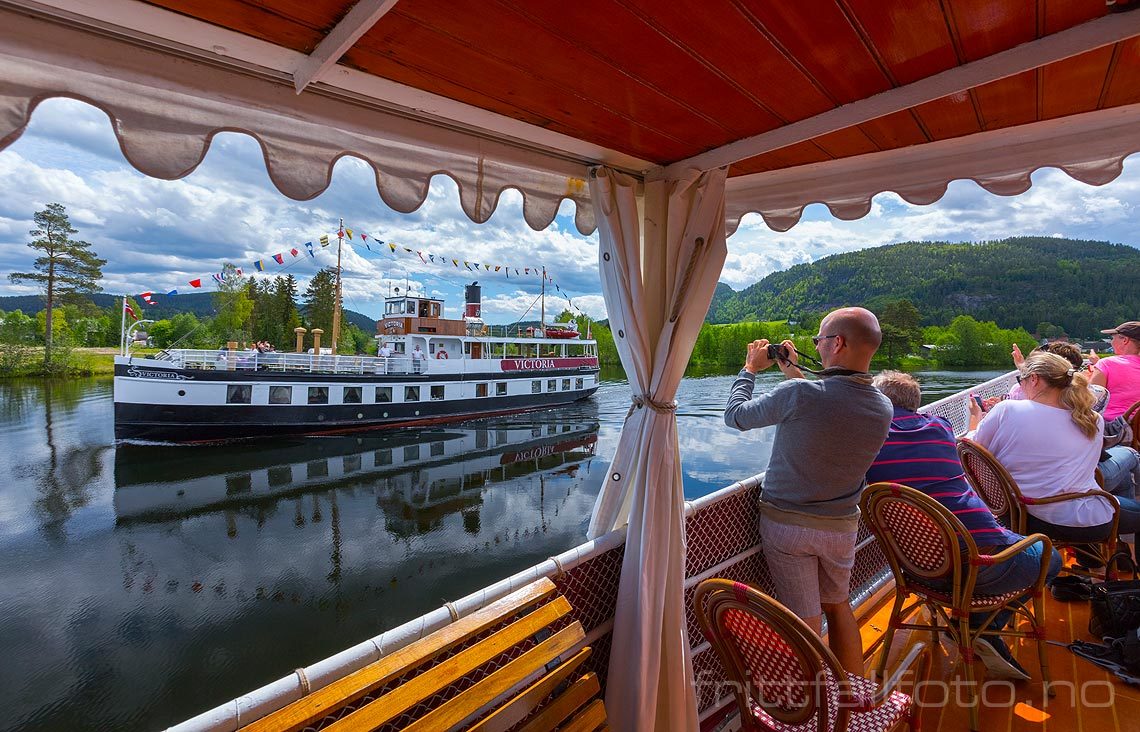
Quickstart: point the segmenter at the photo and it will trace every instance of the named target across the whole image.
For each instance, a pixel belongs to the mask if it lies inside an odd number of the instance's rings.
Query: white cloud
[[[547,265],[561,289],[549,292],[547,312],[560,312],[568,295],[575,306],[597,318],[606,316],[597,265],[597,236],[579,236],[573,225],[574,206],[566,201],[552,227],[536,233],[523,221],[521,193],[507,189],[489,223],[474,226],[461,210],[456,183],[446,175],[435,176],[424,205],[413,214],[395,214],[378,198],[372,166],[355,158],[343,158],[335,168],[329,190],[310,202],[295,202],[279,194],[267,176],[260,147],[248,136],[230,133],[217,135],[201,167],[182,181],[147,179],[125,163],[104,112],[72,100],[49,100],[38,108],[25,135],[0,155],[0,272],[24,270],[31,264],[27,243],[32,213],[53,200],[64,204],[80,233],[107,262],[103,286],[109,292],[187,289],[187,280],[217,271],[226,260],[253,272],[252,260],[265,258],[271,275],[280,270],[269,258],[284,251],[288,270],[304,286],[319,267],[335,264],[334,248],[318,249],[318,260],[290,257],[287,250],[335,231],[340,216],[357,232],[401,246],[394,255],[384,245],[365,250],[357,237],[345,250],[345,294],[348,307],[377,317],[390,286],[444,297],[454,313],[462,303],[462,285],[477,279],[484,287],[484,312],[489,322],[513,322],[539,293],[539,280],[468,271],[461,262],[526,267]],[[1123,176],[1105,187],[1088,187],[1053,169],[1035,172],[1033,189],[1015,198],[996,197],[969,181],[952,182],[942,200],[928,207],[912,206],[891,192],[875,197],[869,215],[854,222],[838,221],[821,205],[808,206],[802,221],[788,233],[774,233],[755,215],[747,216],[732,239],[721,280],[739,290],[773,272],[840,252],[910,240],[975,241],[1017,235],[1062,236],[1138,244],[1131,224],[1140,201],[1140,164],[1126,160]],[[10,283],[0,280],[0,294],[25,294],[35,289]],[[402,247],[440,256],[445,262],[425,264]]]

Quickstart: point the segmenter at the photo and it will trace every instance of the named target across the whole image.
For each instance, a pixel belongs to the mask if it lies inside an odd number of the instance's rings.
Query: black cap
[[[1113,335],[1120,334],[1136,340],[1140,340],[1140,321],[1127,321],[1112,329],[1102,330],[1101,333]]]

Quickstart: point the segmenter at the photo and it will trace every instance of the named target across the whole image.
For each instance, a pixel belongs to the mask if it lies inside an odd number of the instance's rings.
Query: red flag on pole
[[[132,319],[137,321],[138,317],[130,306],[130,305],[124,302],[124,310]]]
[[[200,278],[198,279],[190,280],[189,283],[192,287],[196,288],[200,288],[201,286],[201,280]]]

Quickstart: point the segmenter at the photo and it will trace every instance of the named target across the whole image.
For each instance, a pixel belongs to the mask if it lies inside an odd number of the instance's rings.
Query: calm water
[[[0,441],[9,474],[0,484],[0,645],[0,728],[28,730],[151,730],[174,724],[580,543],[629,403],[626,383],[609,381],[587,402],[556,410],[427,430],[194,447],[114,445],[110,380],[88,380],[66,384],[0,384]],[[770,454],[771,432],[741,435],[723,426],[721,415],[730,375],[686,379],[680,387],[678,412],[686,497],[697,497],[764,469]],[[920,374],[929,401],[995,375],[989,372]]]

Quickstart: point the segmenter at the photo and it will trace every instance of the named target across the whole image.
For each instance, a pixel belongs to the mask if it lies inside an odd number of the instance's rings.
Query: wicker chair
[[[1119,503],[1114,495],[1099,489],[1059,494],[1051,497],[1035,499],[1022,495],[1015,480],[993,454],[979,444],[965,438],[958,438],[957,449],[967,479],[1002,524],[1011,530],[1025,535],[1028,516],[1027,506],[1044,505],[1097,496],[1109,503],[1113,511],[1111,529],[1108,536],[1101,542],[1080,542],[1052,539],[1055,547],[1068,549],[1075,554],[1082,565],[1105,567],[1104,577],[1109,580],[1116,579],[1117,546],[1119,523]],[[1097,575],[1101,574],[1078,567],[1066,567],[1065,571],[1080,574]]]
[[[1050,693],[1042,597],[1051,555],[1051,541],[1042,534],[1034,534],[994,555],[980,555],[974,539],[956,516],[941,504],[917,490],[894,483],[876,483],[866,489],[860,503],[865,523],[877,539],[890,565],[896,582],[894,605],[885,635],[878,672],[882,673],[895,631],[899,629],[929,630],[935,643],[939,632],[949,635],[958,648],[971,698],[970,707],[971,729],[978,730],[978,699],[973,676],[974,642],[983,633],[1037,640],[1042,678]],[[1044,543],[1040,572],[1035,582],[1029,586],[1014,588],[1000,595],[977,595],[974,590],[979,567],[1006,561],[1038,541]],[[1006,630],[990,631],[989,627],[998,613],[1009,609],[1029,622],[1029,630],[1017,630],[1012,622]],[[919,605],[926,605],[932,619],[930,624],[908,619]],[[987,613],[984,622],[975,629],[970,626],[970,613]],[[1032,613],[1021,598],[1031,595],[1033,608]],[[917,599],[908,606],[905,601],[912,595]]]
[[[1140,450],[1140,400],[1130,406],[1123,414],[1124,418],[1130,425],[1133,431],[1133,439],[1131,445],[1132,449]]]
[[[883,686],[860,676],[846,673],[834,655],[801,619],[770,597],[742,583],[716,578],[703,580],[697,588],[693,600],[700,627],[719,657],[735,695],[743,730],[870,731],[893,730],[907,723],[913,731],[918,729],[918,707],[911,696],[895,690],[912,667],[924,678],[929,664],[929,649],[917,643]]]

